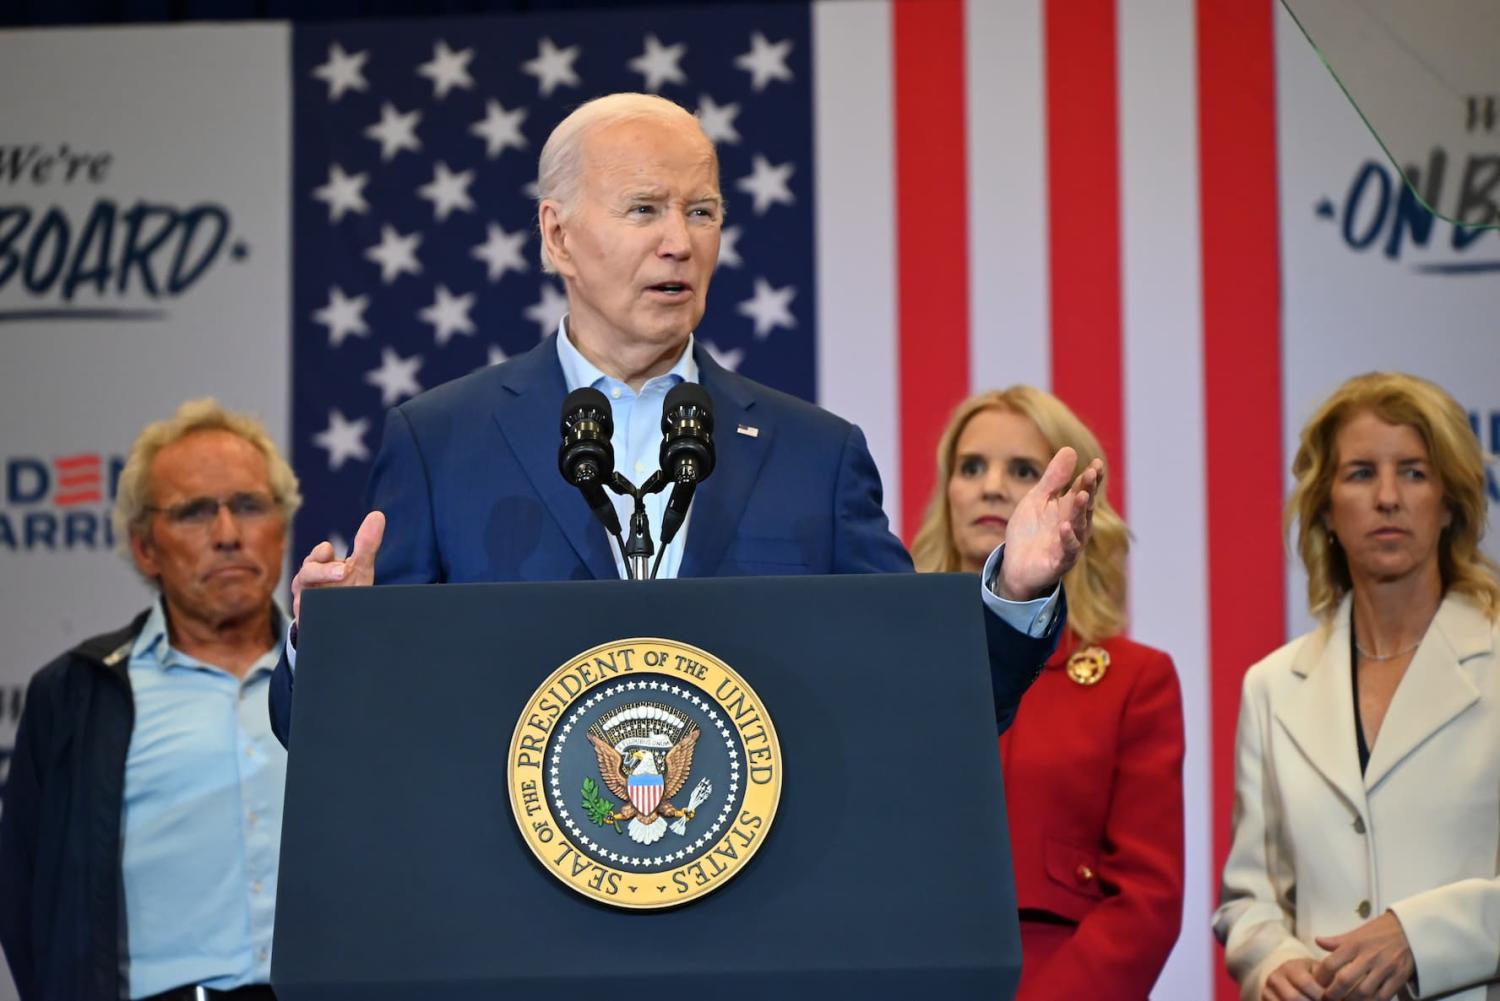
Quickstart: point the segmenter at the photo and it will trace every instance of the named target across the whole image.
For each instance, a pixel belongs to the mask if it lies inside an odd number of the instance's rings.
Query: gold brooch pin
[[[1106,674],[1110,661],[1109,652],[1098,646],[1090,646],[1071,655],[1067,663],[1067,673],[1071,680],[1083,686],[1091,686],[1098,683]]]

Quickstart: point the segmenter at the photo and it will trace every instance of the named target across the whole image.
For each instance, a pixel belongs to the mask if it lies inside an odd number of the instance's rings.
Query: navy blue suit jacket
[[[560,413],[567,390],[555,343],[550,337],[526,354],[435,388],[390,410],[367,490],[365,506],[385,512],[388,527],[375,565],[377,583],[544,581],[619,577],[606,534],[577,490],[562,478],[557,465]],[[715,403],[717,461],[714,472],[695,493],[679,577],[812,574],[912,571],[911,558],[887,525],[877,471],[859,428],[826,411],[725,370],[702,348],[695,348],[700,383]],[[1029,638],[985,612],[1000,729],[1007,725],[1019,699],[1055,646],[1062,614],[1043,639]],[[289,738],[293,676],[284,655],[272,680],[270,699],[273,727],[284,744]]]

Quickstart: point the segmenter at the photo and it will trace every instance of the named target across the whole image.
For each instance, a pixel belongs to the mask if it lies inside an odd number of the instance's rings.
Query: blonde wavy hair
[[[1037,428],[1053,453],[1066,445],[1077,451],[1080,471],[1096,458],[1104,459],[1098,440],[1076,414],[1056,396],[1030,385],[1016,385],[1006,389],[985,392],[966,399],[953,412],[938,445],[936,485],[921,526],[912,544],[913,561],[919,571],[951,572],[961,570],[961,559],[954,542],[946,489],[954,471],[956,447],[963,430],[974,416],[986,410],[1009,411],[1028,418]],[[1092,643],[1121,633],[1126,625],[1125,601],[1126,581],[1124,564],[1129,545],[1128,527],[1107,499],[1107,475],[1097,494],[1090,538],[1079,560],[1063,579],[1068,605],[1068,625],[1082,643]]]
[[[221,430],[237,435],[259,450],[266,459],[272,495],[288,523],[302,503],[298,479],[275,445],[260,420],[248,414],[227,410],[210,397],[183,402],[171,418],[148,425],[133,442],[119,478],[113,516],[116,539],[123,555],[130,560],[130,536],[144,536],[150,525],[152,492],[149,473],[152,462],[163,448],[195,432]]]
[[[1421,436],[1453,520],[1439,538],[1439,566],[1444,590],[1471,596],[1493,620],[1500,611],[1500,586],[1495,579],[1500,567],[1479,549],[1487,517],[1485,459],[1463,409],[1444,389],[1425,379],[1402,373],[1373,372],[1351,378],[1334,391],[1303,427],[1291,471],[1297,481],[1287,501],[1283,524],[1289,546],[1296,527],[1296,549],[1307,571],[1309,610],[1327,622],[1352,586],[1347,559],[1324,523],[1338,462],[1334,441],[1341,426],[1354,417],[1368,412],[1388,424],[1411,427]]]

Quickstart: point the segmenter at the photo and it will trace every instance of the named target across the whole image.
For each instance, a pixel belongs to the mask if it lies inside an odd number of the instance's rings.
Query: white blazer
[[[1441,604],[1389,706],[1363,778],[1359,770],[1350,671],[1350,599],[1346,597],[1332,623],[1292,641],[1252,667],[1244,679],[1236,747],[1236,794],[1233,837],[1214,926],[1244,1000],[1259,1001],[1266,977],[1287,959],[1327,955],[1313,944],[1316,936],[1343,933],[1390,909],[1400,920],[1414,954],[1420,998],[1500,999],[1500,671],[1500,629],[1468,598],[1449,594]]]

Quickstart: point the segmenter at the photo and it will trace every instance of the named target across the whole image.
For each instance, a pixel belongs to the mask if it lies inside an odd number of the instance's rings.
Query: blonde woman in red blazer
[[[1180,932],[1183,895],[1182,709],[1175,669],[1168,654],[1124,638],[1124,559],[1128,545],[1127,528],[1107,500],[1107,482],[1098,492],[1091,537],[1079,562],[1063,581],[1068,605],[1068,632],[1000,741],[1024,956],[1018,1001],[1076,998],[1127,1001],[1147,998]],[[1102,454],[1096,438],[1066,405],[1046,391],[1024,385],[974,396],[958,406],[938,446],[939,484],[912,549],[918,570],[976,572],[1004,537],[1008,516],[1060,446],[1071,446],[1085,465]]]

